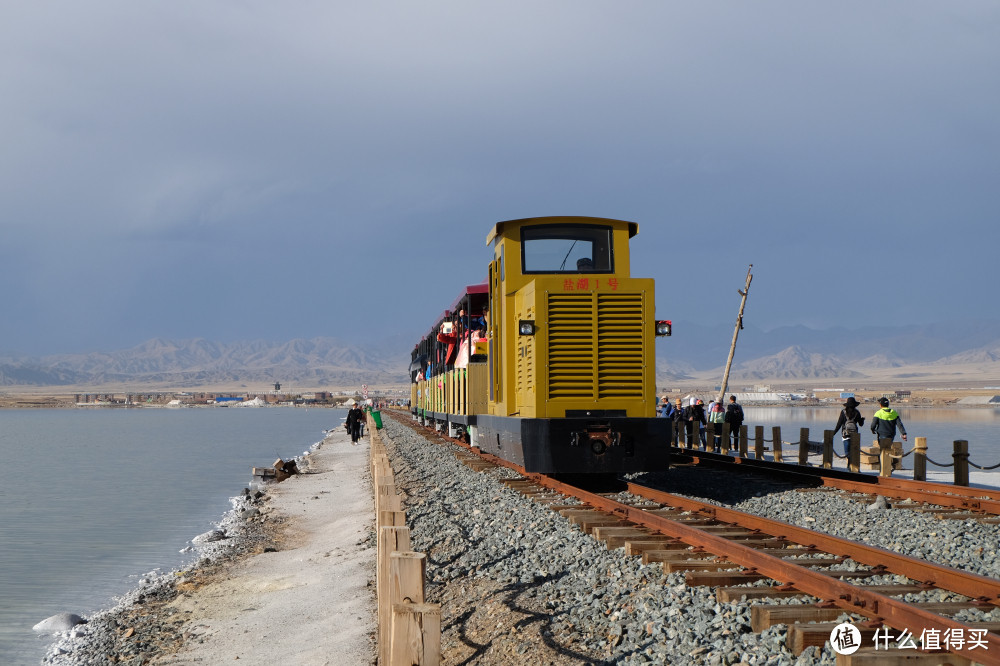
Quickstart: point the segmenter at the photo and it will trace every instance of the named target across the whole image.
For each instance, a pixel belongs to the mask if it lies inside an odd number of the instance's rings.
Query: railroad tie
[[[593,531],[593,535],[597,540],[605,542],[607,549],[612,550],[623,546],[627,540],[640,538],[649,536],[650,530],[646,528],[631,526],[596,526]]]

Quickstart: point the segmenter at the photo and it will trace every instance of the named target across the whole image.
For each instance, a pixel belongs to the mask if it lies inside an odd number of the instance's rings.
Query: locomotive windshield
[[[609,273],[614,271],[612,241],[612,228],[603,226],[591,225],[538,225],[521,228],[522,264],[522,273]]]

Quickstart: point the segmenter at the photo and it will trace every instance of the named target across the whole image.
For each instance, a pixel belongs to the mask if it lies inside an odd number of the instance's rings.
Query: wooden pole
[[[823,453],[822,467],[826,469],[831,469],[833,466],[833,431],[829,430],[824,430]]]
[[[738,316],[725,369],[720,392],[717,399],[718,403],[723,403],[724,396],[727,390],[729,377],[739,331],[743,329],[743,316],[748,293],[752,277],[752,263],[749,266],[744,289],[738,291],[742,298]]]
[[[848,469],[852,472],[860,472],[860,433],[856,432],[850,435],[848,449]]]
[[[779,426],[772,426],[772,444],[773,460],[776,462],[782,462],[782,449],[781,430]]]
[[[957,486],[969,486],[969,467],[968,440],[957,440],[953,442],[954,450],[953,454],[954,464],[954,484]]]
[[[754,458],[761,461],[764,457],[764,426],[758,424],[755,428],[755,445],[754,447],[755,451]]]
[[[880,466],[879,477],[887,477],[891,476],[892,464],[891,458],[893,441],[892,438],[882,438],[878,440],[879,450],[879,462]]]
[[[441,661],[440,646],[440,604],[429,604],[400,603],[392,605],[391,612],[392,623],[391,648],[387,653],[392,655],[391,661],[379,662],[396,666],[437,666]]]
[[[927,448],[927,441],[926,437],[914,437],[914,464],[913,479],[916,481],[926,481]]]
[[[389,554],[389,584],[390,600],[392,604],[405,602],[418,603],[424,603],[425,599],[424,581],[426,556],[422,553],[406,551],[397,551]]]
[[[804,466],[808,465],[809,443],[809,428],[800,428],[800,436],[799,449],[798,464]]]
[[[389,650],[391,634],[391,620],[390,573],[391,553],[395,551],[410,551],[410,536],[408,527],[381,527],[377,535],[376,578],[376,594],[378,613],[378,650],[380,663],[389,663]]]

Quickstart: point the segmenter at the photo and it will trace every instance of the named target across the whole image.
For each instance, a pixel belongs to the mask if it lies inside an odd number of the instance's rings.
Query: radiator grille
[[[608,398],[642,398],[644,361],[643,354],[643,306],[641,293],[556,293],[548,295],[548,397],[593,399]]]

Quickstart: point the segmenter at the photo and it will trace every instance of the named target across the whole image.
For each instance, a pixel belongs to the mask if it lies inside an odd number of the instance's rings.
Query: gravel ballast
[[[510,664],[651,663],[686,664],[834,664],[836,656],[829,647],[808,649],[797,658],[784,648],[786,627],[780,624],[757,635],[750,627],[751,603],[716,603],[713,588],[686,586],[683,574],[665,574],[660,564],[645,565],[620,549],[610,551],[558,514],[504,486],[499,479],[515,476],[504,468],[477,474],[454,458],[454,445],[433,442],[407,425],[387,419],[385,434],[397,482],[409,496],[404,501],[414,550],[427,553],[428,601],[442,603],[442,647],[446,663]],[[894,510],[851,500],[836,493],[800,492],[761,479],[715,484],[724,491],[710,494],[703,471],[687,468],[640,476],[634,480],[744,511],[825,532],[992,577],[1000,577],[1000,564],[989,558],[1000,546],[996,527],[969,521],[941,521],[912,511]],[[1000,620],[1000,612],[964,611],[958,620]],[[931,591],[907,599],[942,601],[960,598],[947,592]],[[886,574],[871,581],[879,584],[902,583],[907,579]],[[811,600],[791,598],[767,603],[807,603]],[[849,559],[842,568],[859,568]]]

